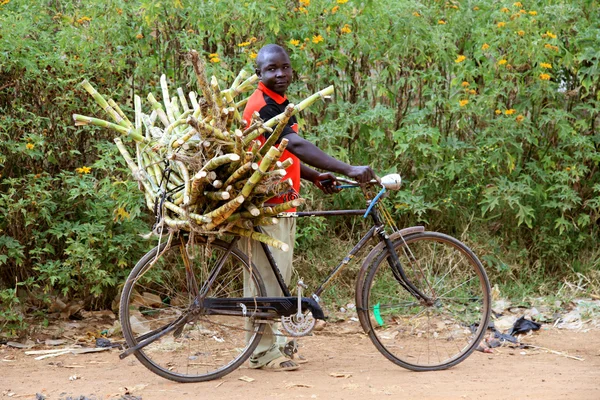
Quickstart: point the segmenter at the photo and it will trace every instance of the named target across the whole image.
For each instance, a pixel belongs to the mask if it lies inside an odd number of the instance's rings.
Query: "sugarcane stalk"
[[[237,210],[244,201],[244,196],[240,195],[226,203],[220,207],[204,216],[211,218],[212,222],[201,227],[206,230],[211,230],[215,228],[228,218],[232,214]]]
[[[187,123],[199,132],[205,133],[208,136],[213,136],[221,140],[226,141],[230,141],[229,136],[222,131],[216,127],[210,125],[203,120],[199,120],[193,117],[195,116],[191,116],[187,118]]]
[[[234,80],[230,88],[230,91],[234,90],[239,87],[240,83],[246,79],[250,76],[250,73],[246,70],[242,69],[238,74]]]
[[[276,143],[287,124],[292,115],[294,111],[294,104],[288,104],[285,109],[284,113],[280,115],[281,117],[277,126],[267,139],[260,150],[260,154],[263,155],[267,153],[272,146]]]
[[[163,102],[165,106],[166,112],[169,122],[170,123],[176,122],[173,114],[173,110],[171,105],[171,101],[168,89],[168,87],[165,73],[164,75],[163,73],[160,78],[160,84],[162,92],[163,100]]]
[[[289,250],[289,245],[271,237],[265,234],[246,229],[233,226],[229,228],[229,232],[233,233],[240,236],[250,237],[250,238],[264,243],[270,246],[286,252]]]
[[[305,203],[305,199],[301,198],[299,198],[270,207],[263,207],[261,210],[261,215],[266,216],[275,216],[280,213],[286,211],[290,209],[299,207]]]
[[[79,84],[96,100],[96,102],[105,112],[112,117],[115,122],[119,125],[126,128],[131,128],[133,127],[130,122],[123,119],[116,110],[115,111],[98,91],[85,79]]]
[[[224,191],[218,192],[213,192],[205,191],[204,194],[208,199],[219,201],[224,200],[229,200],[231,196],[229,192]]]
[[[249,173],[250,171],[259,169],[258,168],[258,164],[249,162],[247,162],[240,167],[229,176],[229,177],[224,183],[225,186],[231,185],[241,179]]]
[[[260,215],[260,211],[258,207],[252,203],[248,201],[245,201],[243,204],[244,208],[249,212],[251,216],[256,217]]]
[[[147,97],[148,101],[149,101],[152,108],[156,113],[158,117],[161,121],[165,127],[169,126],[170,124],[169,118],[163,109],[162,105],[158,102],[152,93],[149,93]]]
[[[119,106],[113,99],[109,99],[108,102],[109,106],[111,106],[119,115],[123,120],[125,120],[128,126],[133,126],[127,117],[123,112]],[[137,129],[138,129],[137,125],[136,128]]]
[[[129,128],[124,127],[101,119],[85,116],[77,114],[73,114],[73,118],[76,126],[81,126],[92,125],[112,129],[118,132],[123,135],[129,136],[134,140],[140,142],[148,142],[146,138],[138,132],[136,130],[133,126]]]
[[[192,111],[190,108],[182,88],[177,88],[177,92],[180,102],[182,106],[183,112]]]
[[[267,171],[271,164],[274,160],[273,155],[274,151],[278,151],[272,146],[272,150],[269,150],[263,159],[258,169],[252,175],[248,180],[242,189],[241,194],[245,197],[250,197],[251,193],[254,188],[262,178]]]

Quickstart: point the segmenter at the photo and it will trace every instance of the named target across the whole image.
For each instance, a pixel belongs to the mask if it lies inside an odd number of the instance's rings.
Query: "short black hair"
[[[278,53],[286,55],[289,58],[287,51],[282,47],[276,44],[267,44],[260,49],[255,60],[256,68],[260,69],[265,59],[268,54]]]

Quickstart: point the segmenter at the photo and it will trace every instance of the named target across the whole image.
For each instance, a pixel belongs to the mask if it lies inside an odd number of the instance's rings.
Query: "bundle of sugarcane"
[[[250,237],[286,251],[288,245],[256,231],[252,227],[276,223],[277,213],[302,205],[304,199],[297,199],[272,207],[265,207],[263,202],[291,188],[291,180],[281,180],[293,160],[278,161],[288,143],[284,137],[276,148],[274,145],[291,117],[317,100],[331,94],[334,90],[331,86],[309,97],[297,105],[290,104],[283,113],[267,121],[262,121],[256,112],[247,125],[240,114],[248,99],[235,102],[237,96],[254,88],[259,77],[242,70],[228,89],[221,89],[218,79],[214,76],[208,81],[205,71],[205,64],[196,51],[190,51],[189,58],[198,81],[199,92],[190,92],[187,97],[179,87],[176,96],[171,97],[165,75],[160,80],[163,104],[159,103],[151,92],[147,97],[151,110],[150,114],[143,113],[141,97],[134,95],[135,118],[133,124],[112,99],[106,100],[85,80],[80,84],[115,122],[73,114],[76,125],[94,125],[113,129],[130,140],[114,139],[120,153],[144,192],[147,206],[157,217],[157,226],[177,230],[181,229],[208,235],[230,234]],[[271,134],[263,145],[256,139],[266,131]],[[132,155],[135,150],[135,161]]]

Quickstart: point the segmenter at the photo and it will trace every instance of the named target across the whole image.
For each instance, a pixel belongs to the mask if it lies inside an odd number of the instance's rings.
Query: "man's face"
[[[267,53],[265,56],[264,60],[256,71],[257,74],[263,84],[269,89],[280,95],[284,95],[292,81],[293,73],[290,60],[287,54],[279,51]]]

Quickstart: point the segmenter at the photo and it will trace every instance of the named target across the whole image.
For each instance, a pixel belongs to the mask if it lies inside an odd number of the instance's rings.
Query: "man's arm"
[[[376,178],[375,174],[369,166],[352,166],[326,154],[315,145],[299,136],[299,135],[292,134],[285,137],[289,141],[286,149],[292,153],[304,163],[317,168],[342,174],[358,181],[364,183]],[[316,181],[308,176],[316,177],[313,173],[319,173],[311,169],[309,170],[305,169],[301,165],[301,171],[302,177],[311,180],[314,182]]]

